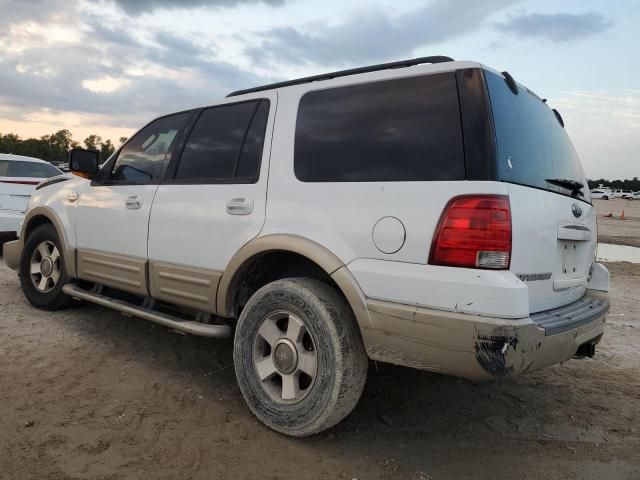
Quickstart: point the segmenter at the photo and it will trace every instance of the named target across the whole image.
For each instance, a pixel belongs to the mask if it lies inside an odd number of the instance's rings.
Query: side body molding
[[[244,245],[234,256],[226,267],[219,284],[217,295],[217,310],[219,315],[229,317],[233,315],[233,305],[238,286],[247,267],[255,257],[266,253],[278,251],[297,253],[314,262],[330,275],[347,299],[358,322],[361,332],[370,327],[370,321],[364,295],[357,282],[342,261],[330,251],[318,243],[298,235],[278,234],[270,234],[253,240]]]

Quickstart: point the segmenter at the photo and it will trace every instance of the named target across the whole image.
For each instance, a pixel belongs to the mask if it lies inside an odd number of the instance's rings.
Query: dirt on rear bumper
[[[590,291],[580,301],[557,310],[523,319],[501,319],[433,310],[371,300],[367,302],[371,320],[371,328],[364,329],[365,344],[370,357],[375,360],[477,380],[482,380],[519,375],[567,360],[574,356],[582,344],[599,341],[603,333],[609,305],[607,292]]]

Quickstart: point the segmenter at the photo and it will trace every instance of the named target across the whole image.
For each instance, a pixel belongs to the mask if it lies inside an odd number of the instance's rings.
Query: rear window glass
[[[0,160],[0,176],[15,177],[19,177],[24,178],[28,177],[41,178],[48,178],[62,174],[62,172],[55,167],[47,163],[43,163],[33,162]]]
[[[582,182],[584,196],[576,197],[589,201],[590,196],[586,178],[576,152],[565,130],[560,124],[551,108],[521,85],[517,95],[510,90],[503,77],[490,72],[485,72],[493,115],[497,145],[499,180],[547,190],[567,195],[571,194],[570,189],[551,184],[548,180],[556,179]]]
[[[304,95],[300,101],[296,127],[294,169],[298,179],[309,182],[351,182],[457,180],[466,178],[458,97],[454,73],[445,73],[357,85],[310,92]]]

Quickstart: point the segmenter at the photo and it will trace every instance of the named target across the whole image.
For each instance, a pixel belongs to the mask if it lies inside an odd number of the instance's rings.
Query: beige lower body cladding
[[[218,284],[223,273],[211,270],[152,261],[149,265],[150,294],[154,298],[168,302],[186,306],[199,310],[216,313],[216,297]]]
[[[146,259],[89,250],[78,249],[77,254],[77,274],[78,278],[108,286],[143,296],[148,295],[147,286]]]
[[[603,332],[606,315],[602,315],[585,325],[551,336],[545,336],[545,331],[527,318],[514,320],[493,318],[449,312],[373,300],[367,300],[371,327],[364,328],[363,333],[368,355],[375,360],[476,380],[485,380],[498,377],[513,376],[536,370],[570,359],[582,344],[598,338]]]

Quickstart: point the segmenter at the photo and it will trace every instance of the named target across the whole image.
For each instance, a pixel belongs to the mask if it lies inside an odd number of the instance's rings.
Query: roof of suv
[[[0,160],[17,161],[29,162],[40,163],[50,163],[43,160],[37,158],[18,155],[10,154],[4,154],[0,153]]]

